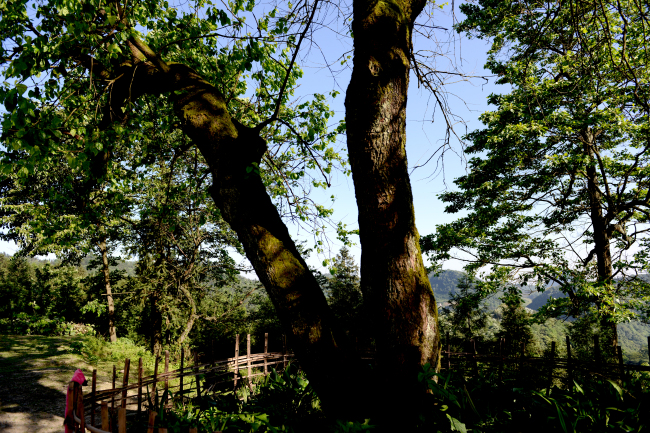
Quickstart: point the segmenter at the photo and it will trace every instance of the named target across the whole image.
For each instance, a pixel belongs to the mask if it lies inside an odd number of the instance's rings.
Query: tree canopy
[[[317,1],[258,6],[252,1],[232,0],[218,7],[206,0],[178,6],[159,0],[124,2],[45,0],[37,2],[18,1],[0,4],[3,82],[0,97],[7,111],[2,118],[1,184],[9,191],[4,224],[37,238],[59,241],[28,222],[37,213],[75,222],[75,233],[98,229],[100,242],[115,222],[143,209],[132,192],[141,189],[166,155],[195,155],[187,147],[198,150],[199,171],[186,167],[187,184],[210,195],[220,215],[234,232],[272,302],[293,347],[324,405],[335,411],[348,411],[361,404],[390,418],[401,412],[389,402],[408,408],[406,400],[395,401],[395,395],[415,395],[417,370],[422,363],[438,363],[438,330],[436,305],[421,257],[405,153],[405,110],[411,62],[419,68],[421,81],[428,82],[426,65],[415,60],[412,39],[415,21],[426,5],[425,1],[398,1],[387,7],[371,7],[372,2],[355,2],[351,8],[354,51],[351,82],[346,95],[346,121],[333,126],[327,123],[332,114],[322,94],[299,102],[290,99],[302,73],[297,61],[300,48],[320,13],[327,13],[328,4]],[[309,225],[317,237],[330,210],[311,201],[309,189],[328,185],[332,169],[347,170],[334,139],[345,130],[359,208],[359,230],[363,253],[361,267],[364,300],[372,314],[378,346],[378,366],[387,379],[383,385],[366,400],[341,391],[354,380],[355,365],[368,374],[331,312],[319,285],[284,224],[292,219]],[[44,186],[36,204],[21,199],[39,184]],[[339,224],[337,232],[343,239],[348,233]],[[56,188],[49,188],[47,179],[56,179]],[[372,386],[369,374],[362,382]],[[151,140],[161,136],[179,139]]]
[[[449,258],[451,249],[460,249],[471,271],[488,266],[493,276],[526,285],[534,282],[540,292],[553,283],[569,296],[548,304],[545,311],[550,316],[592,314],[615,331],[615,323],[636,318],[646,318],[650,289],[639,275],[648,272],[647,250],[650,203],[648,176],[650,168],[650,122],[648,52],[648,5],[642,2],[563,1],[559,3],[484,1],[461,6],[467,17],[456,29],[492,41],[487,67],[500,78],[496,82],[510,87],[501,94],[492,94],[488,101],[497,108],[480,116],[486,127],[468,134],[470,159],[468,173],[454,181],[459,189],[440,195],[450,213],[468,210],[468,215],[438,228],[436,233],[424,239],[423,246],[435,259]]]

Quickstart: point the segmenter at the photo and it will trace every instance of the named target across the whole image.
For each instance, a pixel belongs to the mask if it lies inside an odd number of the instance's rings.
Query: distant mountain
[[[527,308],[537,311],[540,308],[547,303],[547,302],[551,297],[556,299],[561,298],[567,297],[566,293],[562,293],[558,288],[549,288],[534,298],[531,303],[527,305]]]
[[[430,273],[428,277],[435,296],[436,302],[440,303],[443,302],[447,302],[451,297],[451,295],[457,293],[457,283],[464,274],[464,272],[449,270],[443,270],[438,277],[434,273]]]

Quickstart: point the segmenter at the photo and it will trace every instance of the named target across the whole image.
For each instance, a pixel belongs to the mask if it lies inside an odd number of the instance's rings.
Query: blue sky
[[[428,164],[413,171],[411,177],[417,226],[421,236],[433,233],[437,224],[453,221],[459,216],[444,213],[444,204],[437,198],[438,194],[453,186],[453,179],[465,173],[465,166],[460,143],[452,137],[450,148],[446,151],[444,160],[439,160],[436,155]],[[432,116],[435,104],[430,91],[418,87],[416,77],[412,74],[407,107],[407,152],[410,169],[423,164],[445,140],[445,124],[439,110]],[[501,90],[490,80],[473,79],[468,81],[461,81],[447,85],[444,90],[449,93],[449,105],[452,112],[464,121],[455,125],[456,132],[460,135],[481,127],[478,116],[489,109],[486,97]],[[488,76],[490,72],[483,69],[489,47],[489,42],[457,36],[457,42],[447,47],[457,68],[469,75]],[[326,93],[335,89],[343,93],[330,104],[340,118],[344,116],[344,95],[349,79],[349,70],[345,70],[333,80],[329,71],[313,69],[305,65],[305,74],[300,90],[306,93],[312,92]],[[333,219],[342,221],[351,228],[357,228],[357,211],[352,178],[341,175],[334,177],[332,187],[316,194],[322,196],[323,202],[332,194],[336,196]],[[443,13],[436,14],[435,23],[440,26],[450,28],[453,20],[449,12],[450,6],[446,6]],[[346,51],[345,43],[334,39],[322,51],[342,52]],[[322,260],[328,256],[315,254],[307,260],[310,265],[318,268],[322,267]],[[414,44],[415,50],[428,48],[433,44],[421,37],[417,37]],[[310,234],[294,228],[295,238],[311,241]],[[447,262],[444,267],[448,269],[462,269],[461,262]],[[358,262],[361,250],[356,236],[356,244],[351,249]],[[342,245],[333,239],[331,253],[335,254]],[[440,39],[449,37],[442,30],[438,35]],[[463,15],[456,9],[456,19],[462,19]],[[441,69],[448,66],[442,61]]]
[[[411,177],[417,226],[421,236],[434,232],[437,224],[449,222],[458,217],[444,213],[444,206],[436,196],[447,188],[453,188],[453,179],[465,172],[460,143],[452,137],[450,148],[446,151],[444,160],[437,159],[437,154],[428,164],[413,171]],[[330,70],[323,67],[324,58],[332,61],[351,49],[351,39],[338,37],[330,31],[324,30],[316,33],[310,50],[308,45],[303,45],[306,54],[301,63],[305,74],[295,95],[299,97],[307,97],[314,93],[326,94],[334,89],[342,93],[330,103],[336,114],[335,123],[344,116],[344,98],[349,79],[350,69],[343,67],[334,77]],[[443,142],[445,137],[445,124],[439,110],[432,116],[435,103],[429,91],[418,87],[416,78],[412,76],[407,109],[407,152],[410,169],[423,164]],[[444,89],[449,95],[449,107],[464,123],[455,124],[456,132],[460,135],[480,127],[479,115],[489,109],[486,100],[489,94],[498,91],[491,81],[475,79],[447,84]],[[489,46],[486,41],[472,40],[456,35],[455,43],[442,45],[446,54],[460,71],[469,75],[490,75],[483,68]],[[315,192],[316,200],[327,204],[331,195],[335,196],[333,221],[342,221],[350,228],[357,228],[357,212],[352,179],[338,173],[334,178],[330,189]],[[341,245],[337,242],[332,232],[330,250],[323,255],[314,254],[307,260],[311,266],[322,268],[322,261],[338,251]],[[451,28],[453,21],[450,11],[451,6],[447,5],[442,12],[436,12],[433,23],[442,27]],[[416,35],[415,50],[431,49],[439,50],[432,41]],[[289,227],[297,240],[312,241],[311,234],[296,227]],[[17,250],[15,245],[0,241],[0,252],[12,254]],[[437,40],[446,41],[450,34],[440,30],[434,34]],[[438,56],[438,69],[450,69],[449,62]],[[352,238],[358,244],[351,248],[353,254],[359,261],[360,251],[357,238]],[[461,264],[450,262],[444,267],[460,270]],[[456,4],[456,21],[463,18]]]

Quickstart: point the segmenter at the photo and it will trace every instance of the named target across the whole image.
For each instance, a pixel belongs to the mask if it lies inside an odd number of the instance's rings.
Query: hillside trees
[[[109,264],[113,257],[118,239],[126,235],[126,228],[119,216],[128,213],[133,203],[127,188],[133,181],[132,172],[125,168],[134,163],[128,160],[137,152],[130,152],[114,152],[114,170],[104,180],[93,185],[89,185],[86,178],[70,162],[69,154],[53,154],[38,162],[37,167],[32,173],[23,175],[17,170],[6,174],[3,180],[3,189],[0,201],[3,210],[0,216],[0,224],[4,231],[0,234],[0,238],[15,242],[20,248],[19,255],[46,255],[53,252],[66,263],[77,263],[91,252],[100,258],[100,267],[103,278],[103,290],[106,297],[108,329],[110,341],[115,342],[117,338],[115,319],[115,307],[112,292]],[[7,153],[14,162],[22,161],[33,164],[34,155],[11,151]]]
[[[457,287],[457,291],[451,295],[448,307],[443,308],[443,312],[445,319],[445,331],[450,332],[450,337],[453,341],[453,344],[462,347],[468,340],[476,338],[480,340],[484,340],[484,331],[488,323],[488,317],[487,308],[481,293],[477,289],[474,281],[471,276],[465,274],[458,280]]]
[[[616,322],[646,318],[650,287],[637,275],[649,271],[646,253],[650,203],[648,176],[650,168],[650,107],[648,31],[650,25],[647,2],[574,1],[551,3],[528,1],[514,3],[490,0],[461,6],[468,17],[457,29],[493,41],[487,67],[500,77],[498,83],[512,86],[506,94],[492,94],[490,100],[497,110],[481,115],[486,128],[469,133],[471,161],[469,173],[455,180],[459,190],[441,194],[449,212],[469,211],[468,215],[442,227],[422,242],[434,259],[448,259],[453,248],[463,251],[471,271],[488,266],[505,281],[514,278],[523,285],[534,282],[542,292],[551,282],[569,296],[548,304],[543,313],[552,316],[591,314],[608,331],[610,350],[617,345]]]
[[[294,64],[298,49],[322,4],[301,3],[288,11],[268,10],[258,18],[249,14],[255,3],[232,0],[223,11],[202,0],[193,3],[196,13],[186,13],[158,0],[146,0],[134,3],[54,0],[35,4],[35,11],[23,0],[2,5],[3,71],[6,81],[0,94],[8,112],[3,117],[2,175],[16,173],[20,180],[57,166],[63,158],[76,179],[81,196],[105,182],[110,192],[122,163],[114,158],[123,152],[145,157],[147,152],[132,152],[144,142],[146,109],[164,100],[173,106],[173,114],[162,116],[155,126],[167,131],[180,129],[203,156],[211,176],[205,187],[237,237],[272,301],[294,349],[325,407],[346,413],[372,401],[362,396],[369,388],[361,385],[357,394],[346,390],[356,382],[357,359],[331,314],[322,291],[291,238],[276,204],[287,203],[290,216],[308,220],[307,209],[314,209],[315,216],[327,216],[326,208],[304,205],[309,200],[293,192],[293,186],[308,175],[301,166],[327,174],[340,159],[330,144],[343,127],[327,130],[328,113],[323,95],[291,107],[287,101],[302,71]],[[355,2],[353,6],[354,57],[352,79],[346,95],[346,122],[349,154],[359,209],[359,228],[363,253],[361,262],[362,290],[378,336],[378,365],[384,380],[373,395],[375,410],[395,418],[416,394],[416,371],[423,362],[438,363],[438,331],[436,306],[421,258],[415,225],[405,151],[405,114],[414,21],[425,6],[424,0],[389,3]],[[148,162],[144,159],[131,168],[134,174]],[[322,186],[323,182],[307,179],[307,185]],[[247,85],[257,86],[250,94]]]
[[[359,333],[364,325],[362,315],[363,296],[360,289],[359,273],[358,267],[350,253],[349,249],[343,247],[331,263],[331,268],[332,277],[328,279],[324,282],[324,288],[328,295],[328,302],[335,316],[345,331],[350,335],[355,337],[359,337]]]
[[[132,288],[138,292],[133,298],[136,302],[144,303],[142,328],[149,337],[152,351],[156,355],[160,354],[165,334],[179,345],[183,344],[191,332],[197,320],[220,320],[201,309],[202,301],[210,291],[215,292],[226,283],[232,282],[238,270],[226,248],[240,249],[236,237],[222,219],[207,191],[210,173],[198,150],[187,145],[187,140],[179,130],[161,136],[154,128],[146,140],[155,142],[160,150],[154,161],[140,176],[141,187],[134,200],[136,204],[131,215],[123,217],[131,226],[130,236],[123,240],[125,250],[137,258],[136,273],[138,283]],[[155,110],[159,116],[162,110]]]

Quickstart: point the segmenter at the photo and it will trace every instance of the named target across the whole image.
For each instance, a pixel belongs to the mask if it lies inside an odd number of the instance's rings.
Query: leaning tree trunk
[[[186,81],[178,87],[184,93],[174,101],[177,114],[182,121],[184,132],[196,143],[212,171],[213,185],[210,191],[224,218],[236,233],[259,279],[263,283],[284,328],[289,336],[290,344],[326,409],[339,415],[353,412],[368,400],[363,397],[365,387],[354,387],[355,376],[362,368],[359,360],[352,352],[340,328],[335,325],[324,295],[316,279],[301,256],[259,176],[249,174],[245,168],[259,162],[266,149],[266,145],[257,132],[231,119],[223,98],[214,87],[190,72]],[[347,392],[352,387],[356,388],[354,392]]]
[[[377,361],[382,382],[388,394],[386,401],[394,405],[396,398],[408,402],[406,397],[414,394],[419,366],[428,362],[437,367],[439,362],[439,336],[437,308],[420,251],[405,149],[406,106],[412,45],[413,23],[425,4],[424,0],[400,0],[391,2],[360,0],[353,3],[354,58],[352,75],[346,96],[347,143],[359,213],[359,225],[361,248],[361,286],[377,338]]]
[[[108,254],[106,243],[106,239],[102,238],[98,244],[102,258],[102,267],[104,279],[104,284],[106,292],[108,309],[109,332],[110,340],[113,343],[117,341],[115,325],[115,309],[110,280],[110,276]]]

